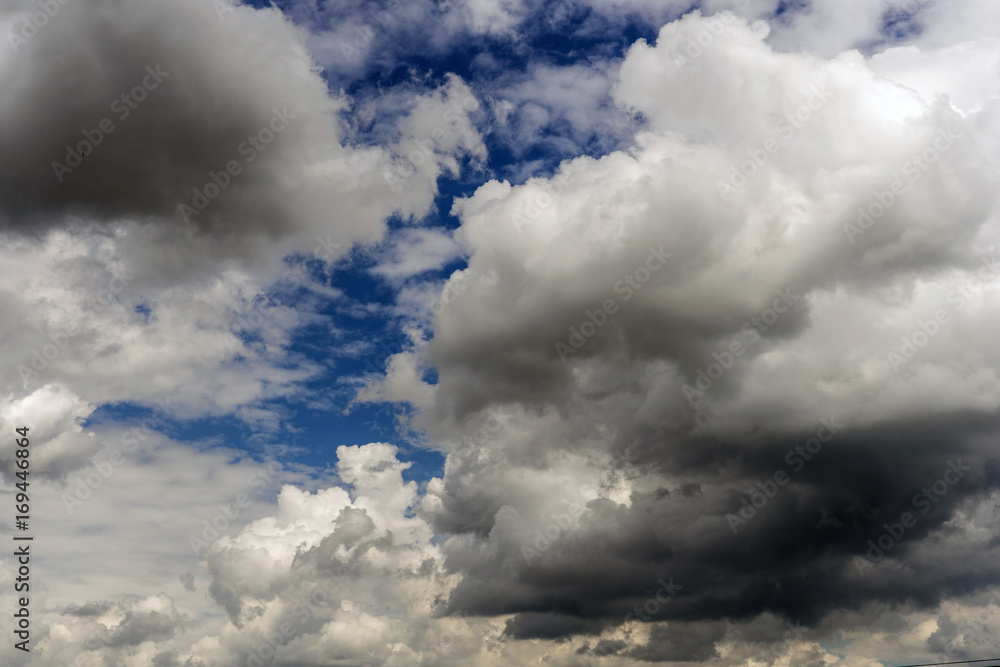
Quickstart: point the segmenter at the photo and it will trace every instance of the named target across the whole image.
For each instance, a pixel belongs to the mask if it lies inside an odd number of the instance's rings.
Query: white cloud
[[[376,266],[371,269],[372,273],[393,282],[399,282],[430,271],[438,270],[450,263],[462,257],[462,249],[452,238],[450,233],[444,231],[424,228],[405,228],[391,238],[390,247],[386,249]]]

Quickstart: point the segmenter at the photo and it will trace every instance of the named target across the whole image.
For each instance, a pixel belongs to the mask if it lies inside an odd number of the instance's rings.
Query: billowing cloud
[[[434,338],[420,355],[439,372],[427,425],[453,446],[444,478],[430,487],[425,509],[440,532],[476,531],[485,543],[449,542],[446,563],[465,576],[448,599],[451,611],[518,615],[507,631],[518,637],[576,635],[633,622],[660,577],[672,576],[686,587],[657,613],[659,619],[744,622],[767,613],[813,626],[836,610],[915,600],[923,608],[996,584],[999,573],[979,551],[995,538],[957,518],[990,510],[1000,477],[988,444],[1000,398],[995,354],[986,336],[995,316],[995,155],[987,133],[995,113],[989,87],[974,98],[971,67],[948,74],[957,101],[912,71],[936,57],[889,51],[871,64],[855,51],[831,59],[777,52],[763,42],[769,29],[725,14],[702,18],[695,14],[663,27],[655,45],[638,42],[624,59],[614,97],[621,106],[643,114],[649,126],[630,151],[565,162],[554,176],[516,186],[492,181],[455,205],[470,266],[452,278],[464,288],[434,320]],[[641,659],[710,660],[712,652],[692,652],[672,637],[633,654]],[[570,531],[558,519],[579,503],[588,507]],[[907,62],[904,85],[888,79],[891,60]],[[470,447],[474,432],[493,422],[486,442]],[[513,516],[527,519],[534,531],[511,532]],[[990,41],[965,48],[989,52]]]

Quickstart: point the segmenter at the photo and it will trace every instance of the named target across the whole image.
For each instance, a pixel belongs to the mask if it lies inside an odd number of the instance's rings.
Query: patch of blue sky
[[[117,403],[100,406],[81,424],[84,428],[100,432],[106,427],[133,429],[142,451],[153,444],[152,432],[158,432],[174,440],[205,449],[226,448],[242,451],[258,461],[279,459],[283,464],[309,466],[318,474],[336,466],[336,448],[341,445],[360,445],[372,442],[389,442],[400,448],[400,459],[412,464],[403,474],[405,480],[423,483],[431,477],[443,475],[444,458],[440,453],[421,448],[395,434],[395,415],[391,407],[380,405],[362,405],[345,414],[342,410],[303,406],[294,400],[264,403],[261,408],[294,411],[294,430],[287,429],[277,433],[261,433],[236,415],[227,415],[186,420],[177,419],[167,412],[133,403]],[[110,442],[111,447],[122,443]]]
[[[921,3],[914,0],[910,3],[900,8],[888,8],[880,19],[879,33],[888,43],[901,42],[920,35],[924,28],[920,16]]]

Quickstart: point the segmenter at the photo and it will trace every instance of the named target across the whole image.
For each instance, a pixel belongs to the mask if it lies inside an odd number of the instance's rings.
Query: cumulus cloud
[[[478,546],[458,535],[442,544],[427,521],[412,511],[429,497],[401,476],[406,467],[391,444],[338,447],[337,486],[320,483],[311,492],[287,483],[277,495],[211,541],[195,579],[207,582],[211,598],[228,616],[204,626],[180,610],[198,608],[185,582],[175,582],[173,592],[57,605],[58,613],[45,616],[46,634],[39,646],[47,657],[84,655],[82,665],[113,658],[131,663],[155,659],[170,665],[285,664],[338,660],[347,664],[408,665],[527,664],[544,656],[558,664],[575,665],[581,656],[600,657],[617,666],[662,661],[710,662],[722,651],[728,658],[775,660],[785,656],[827,656],[816,640],[835,631],[864,645],[886,633],[914,651],[928,635],[918,629],[930,617],[909,601],[892,610],[869,603],[855,611],[838,610],[812,628],[802,619],[790,621],[769,613],[700,622],[674,620],[716,605],[729,588],[717,580],[712,596],[705,593],[708,556],[671,576],[658,576],[640,531],[627,527],[629,509],[606,501],[533,515],[543,498],[523,503],[524,513],[509,507],[499,512],[488,540]],[[929,641],[935,646],[981,640],[976,628],[993,618],[996,597],[984,592],[946,602],[947,616]],[[87,514],[73,520],[86,527],[125,492],[121,481],[148,473],[122,467],[89,502]],[[524,547],[541,549],[516,580],[470,581],[486,573],[516,570]],[[148,465],[171,473],[144,480],[151,489],[171,487],[181,459],[168,456]],[[547,581],[559,591],[536,599],[532,610],[513,614],[502,609],[524,600]],[[219,486],[220,497],[241,491],[240,477],[253,467],[226,476]],[[743,550],[747,570],[767,564],[777,570],[774,558]],[[608,550],[619,541],[628,568],[609,565]],[[990,532],[988,515],[970,513],[969,526]],[[194,453],[198,465],[218,471],[221,460]],[[613,526],[620,526],[611,542],[594,542],[596,529],[609,538]],[[586,572],[587,590],[574,593],[574,582]],[[542,471],[535,480],[526,480],[523,489],[541,489]],[[507,561],[496,561],[497,548],[513,552]],[[191,508],[170,504],[162,512],[189,512]],[[968,554],[981,553],[982,545],[971,541]],[[910,575],[901,574],[892,585],[904,586]],[[633,591],[627,602],[619,597],[622,590]],[[537,541],[544,534],[552,538],[548,546]],[[691,547],[672,542],[678,552]],[[545,600],[565,600],[554,608]],[[671,551],[660,545],[661,560]],[[809,579],[811,590],[822,581]]]
[[[42,646],[52,655],[60,647],[96,634],[85,654],[95,663],[112,656],[131,661],[157,656],[166,664],[267,664],[272,659],[294,663],[338,660],[346,664],[466,664],[481,654],[488,655],[487,636],[499,637],[500,628],[475,619],[461,620],[440,617],[440,600],[453,577],[444,571],[429,525],[408,513],[417,499],[417,485],[403,480],[401,474],[408,466],[396,459],[397,448],[381,442],[358,447],[338,447],[338,477],[343,486],[326,486],[311,492],[289,484],[280,490],[273,514],[249,523],[240,531],[217,537],[205,553],[210,595],[230,616],[223,625],[197,629],[175,611],[174,604],[162,594],[142,600],[106,601],[66,607],[61,613],[62,631],[52,630]]]
[[[992,543],[954,521],[961,513],[989,505],[998,480],[987,436],[996,427],[997,370],[991,345],[974,332],[988,331],[995,316],[995,176],[988,128],[994,113],[990,87],[974,94],[972,69],[948,72],[955,103],[937,95],[934,80],[914,74],[923,59],[945,68],[949,60],[890,51],[870,63],[857,51],[830,59],[776,51],[764,41],[770,29],[726,14],[704,18],[694,14],[663,27],[655,45],[640,41],[628,51],[613,95],[622,107],[645,115],[649,126],[630,151],[565,162],[553,177],[523,183],[489,182],[453,208],[463,223],[457,234],[470,257],[460,292],[434,321],[434,337],[421,355],[440,372],[426,424],[444,440],[460,442],[491,421],[495,427],[481,447],[454,446],[443,479],[429,486],[424,508],[438,530],[479,533],[484,543],[448,542],[445,561],[464,576],[449,598],[450,610],[516,615],[509,632],[526,637],[584,634],[624,623],[628,612],[650,598],[652,582],[670,574],[687,587],[657,614],[659,620],[744,622],[767,613],[813,626],[835,610],[914,600],[924,608],[996,583],[997,572],[968,545]],[[726,633],[699,626],[707,637],[694,652],[668,631],[632,654],[642,659],[711,659],[706,646]],[[889,552],[865,553],[908,509],[920,519]],[[587,506],[575,530],[543,534],[571,502]],[[920,572],[920,584],[904,585],[903,571]],[[522,551],[533,539],[537,560]],[[990,50],[988,40],[966,49]],[[521,519],[531,527],[516,537]]]
[[[657,47],[637,43],[624,63],[616,99],[647,114],[651,127],[633,151],[565,163],[553,179],[531,181],[516,188],[492,181],[454,209],[465,221],[458,235],[472,255],[463,279],[470,285],[437,320],[431,354],[443,367],[453,362],[490,381],[467,383],[462,372],[442,378],[439,392],[461,394],[461,404],[471,403],[479,392],[554,395],[569,383],[575,361],[606,356],[620,350],[627,358],[672,360],[690,380],[719,344],[783,294],[794,303],[773,330],[757,329],[765,343],[804,332],[813,307],[810,292],[871,294],[890,280],[923,271],[978,270],[976,234],[989,218],[993,201],[988,158],[978,148],[976,125],[949,109],[924,101],[908,89],[873,75],[859,58],[848,54],[830,62],[771,51],[752,27],[735,25],[698,59],[675,60],[676,42],[695,34],[707,23],[693,16],[664,28]],[[584,345],[570,345],[571,329],[610,298],[619,308]],[[919,187],[878,216],[878,196],[897,179],[919,179]],[[743,82],[753,67],[759,94],[754,98]],[[456,355],[479,359],[474,369]],[[878,225],[857,213],[869,214],[876,210]],[[495,369],[489,358],[508,361]],[[884,101],[872,111],[868,99]],[[653,338],[648,331],[670,331]],[[775,204],[779,192],[788,203]],[[932,195],[945,198],[929,206]]]

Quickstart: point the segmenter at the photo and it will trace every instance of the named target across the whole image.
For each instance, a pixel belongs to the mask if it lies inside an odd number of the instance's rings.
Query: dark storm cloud
[[[599,633],[604,624],[599,621],[583,619],[575,616],[547,613],[524,612],[506,622],[505,634],[511,637],[519,639],[556,639],[563,638],[569,635],[592,634]]]
[[[582,628],[639,619],[646,621],[747,621],[768,613],[813,626],[838,609],[859,610],[871,602],[932,608],[948,597],[960,597],[1000,582],[1000,569],[990,548],[961,541],[962,526],[950,524],[961,511],[1000,487],[1000,459],[987,441],[997,427],[996,419],[958,417],[893,422],[877,428],[842,428],[812,456],[802,445],[814,434],[805,431],[795,437],[724,440],[674,436],[645,451],[671,473],[670,493],[633,494],[630,508],[607,500],[590,502],[579,531],[559,537],[534,562],[526,563],[519,542],[500,543],[491,559],[473,558],[456,544],[448,555],[447,566],[466,575],[450,599],[450,609],[492,614],[519,613],[507,633],[551,637],[562,627],[568,635],[582,632]],[[669,603],[649,605],[655,583],[668,575],[684,586]],[[644,660],[687,652],[674,643],[681,634],[635,653]],[[689,483],[700,483],[703,493],[685,497],[679,490]],[[905,512],[914,518],[909,527],[900,522]],[[692,653],[687,659],[705,660],[710,654]],[[771,481],[783,470],[785,485]],[[883,549],[868,553],[881,537]],[[586,623],[574,629],[573,617]]]
[[[629,656],[642,661],[655,663],[668,662],[703,662],[718,656],[715,646],[716,642],[722,640],[726,634],[726,627],[720,623],[708,623],[704,624],[671,624],[667,626],[654,626],[647,643],[630,651]]]
[[[92,216],[102,219],[165,217],[182,226],[178,205],[191,203],[194,188],[204,188],[212,172],[231,182],[207,212],[190,218],[196,227],[277,231],[287,214],[276,201],[278,168],[295,139],[280,136],[274,145],[258,151],[249,140],[263,130],[301,135],[293,120],[305,101],[314,103],[322,90],[294,87],[295,68],[308,62],[291,28],[272,12],[232,11],[220,17],[211,2],[196,0],[166,3],[113,1],[96,4],[70,2],[15,54],[5,54],[0,142],[0,209],[7,229],[40,231],[66,215]],[[225,178],[226,164],[235,159],[248,172]],[[266,157],[253,166],[247,162],[253,152]]]

